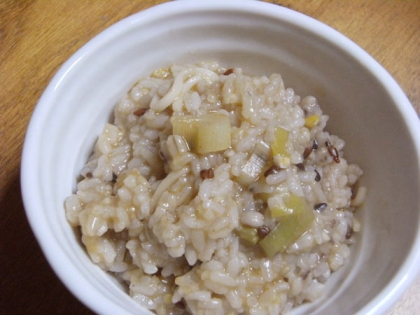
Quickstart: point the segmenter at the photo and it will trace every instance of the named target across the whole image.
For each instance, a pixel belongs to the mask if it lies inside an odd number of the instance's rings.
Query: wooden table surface
[[[75,299],[53,273],[37,244],[25,217],[20,190],[20,158],[25,132],[34,107],[41,94],[62,63],[92,37],[120,19],[163,1],[159,0],[110,0],[106,1],[94,0],[86,1],[62,0],[58,1],[38,0],[0,0],[0,203],[0,314],[93,314]],[[326,23],[344,34],[361,46],[384,66],[402,87],[418,113],[420,112],[420,0],[395,1],[389,0],[349,1],[333,0],[278,0],[273,2],[299,11]],[[390,310],[389,315],[420,314],[420,276],[396,305]]]

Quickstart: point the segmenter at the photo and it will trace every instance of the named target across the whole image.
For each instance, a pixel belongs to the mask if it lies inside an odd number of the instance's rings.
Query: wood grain
[[[2,0],[0,4],[0,219],[0,264],[2,268],[0,280],[0,305],[2,314],[93,314],[72,296],[56,277],[43,256],[26,220],[21,199],[19,173],[21,151],[26,129],[33,110],[44,89],[63,62],[91,38],[112,24],[132,14],[163,1],[157,0],[130,1],[118,0],[101,1],[97,0],[74,1],[68,0],[53,1],[35,0]],[[329,0],[278,0],[273,2],[296,10],[320,20],[346,35],[369,53],[390,72],[406,93],[416,110],[420,114],[420,63],[419,59],[420,43],[420,1],[360,0],[347,1]],[[413,314],[420,310],[420,279],[410,289],[388,314],[399,315]]]

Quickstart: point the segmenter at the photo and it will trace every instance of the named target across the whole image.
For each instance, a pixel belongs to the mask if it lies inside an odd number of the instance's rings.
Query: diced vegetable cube
[[[273,157],[277,155],[279,155],[290,158],[290,155],[286,148],[287,143],[289,136],[289,132],[281,127],[277,127],[275,130],[275,139],[271,145],[272,153]]]
[[[258,242],[259,238],[257,229],[256,228],[248,227],[241,227],[237,229],[236,228],[236,233],[240,239],[246,241],[252,245],[254,245]]]
[[[292,244],[304,233],[309,230],[310,227],[315,218],[313,211],[307,204],[303,198],[292,194],[289,199],[285,201],[285,205],[271,209],[272,216],[279,218],[279,221],[273,230],[263,239],[258,243],[268,257],[272,257],[279,252],[283,252]]]
[[[192,151],[201,154],[205,154],[225,150],[231,146],[231,129],[229,117],[223,114],[217,113],[211,113],[200,116],[194,116],[190,115],[182,116],[173,116],[171,120],[173,127],[173,135],[180,135],[184,137]]]
[[[312,115],[305,118],[305,127],[308,127],[306,128],[311,129],[317,125],[320,121],[320,116],[316,115]]]

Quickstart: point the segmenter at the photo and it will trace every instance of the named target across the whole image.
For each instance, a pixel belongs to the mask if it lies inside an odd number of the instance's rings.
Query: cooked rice
[[[329,276],[346,263],[360,225],[354,214],[357,206],[363,204],[366,188],[355,189],[362,171],[356,164],[348,164],[343,155],[344,141],[324,130],[328,119],[313,96],[301,98],[290,88],[286,88],[279,73],[260,77],[247,76],[238,68],[227,71],[216,63],[201,63],[196,65],[173,65],[167,69],[159,69],[149,77],[139,80],[114,108],[115,121],[106,125],[94,148],[94,153],[81,171],[83,178],[77,185],[77,192],[65,200],[65,208],[68,221],[81,230],[81,238],[93,262],[127,284],[131,297],[145,307],[159,314],[283,314],[298,305],[320,299]],[[267,257],[258,244],[252,246],[237,233],[242,227],[272,229],[276,223],[268,209],[281,205],[290,193],[300,197],[313,209],[315,219],[310,228],[282,253]],[[182,137],[172,135],[171,116],[188,114],[199,116],[210,112],[227,115],[231,123],[231,145],[228,149],[203,155],[192,152]],[[275,139],[275,129],[279,126],[288,131],[287,150],[291,157],[277,156],[270,158],[263,170],[274,164],[278,169],[245,184],[240,173],[259,143],[271,144]],[[320,120],[310,128],[305,126],[305,117],[317,116]],[[316,140],[318,146],[306,152]]]

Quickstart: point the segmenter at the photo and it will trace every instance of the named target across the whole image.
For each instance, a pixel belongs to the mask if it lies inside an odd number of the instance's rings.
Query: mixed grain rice
[[[243,74],[241,69],[225,69],[214,63],[202,63],[195,65],[173,65],[167,69],[159,69],[149,77],[139,80],[115,107],[114,121],[106,125],[94,148],[94,152],[81,172],[83,178],[77,185],[77,192],[66,199],[65,208],[68,221],[81,230],[81,238],[93,262],[125,283],[132,298],[142,305],[158,314],[283,314],[298,305],[320,299],[327,279],[345,264],[355,240],[354,234],[360,230],[360,224],[354,215],[356,208],[363,202],[366,188],[355,188],[362,171],[356,164],[348,164],[343,155],[344,141],[324,130],[328,119],[313,96],[300,97],[290,88],[285,88],[280,75],[254,77]],[[267,257],[258,244],[251,244],[238,235],[238,230],[244,227],[257,229],[261,239],[268,234],[275,224],[269,210],[291,194],[302,197],[316,216],[310,228],[282,253]],[[223,151],[206,154],[192,152],[182,137],[172,135],[171,117],[185,114],[200,116],[211,112],[228,115],[231,125],[231,146]],[[275,139],[275,130],[279,125],[289,133],[287,144],[288,158],[270,157],[261,173],[254,181],[242,183],[241,172],[259,143],[271,144]],[[305,118],[316,115],[320,119],[310,128],[305,125]]]

